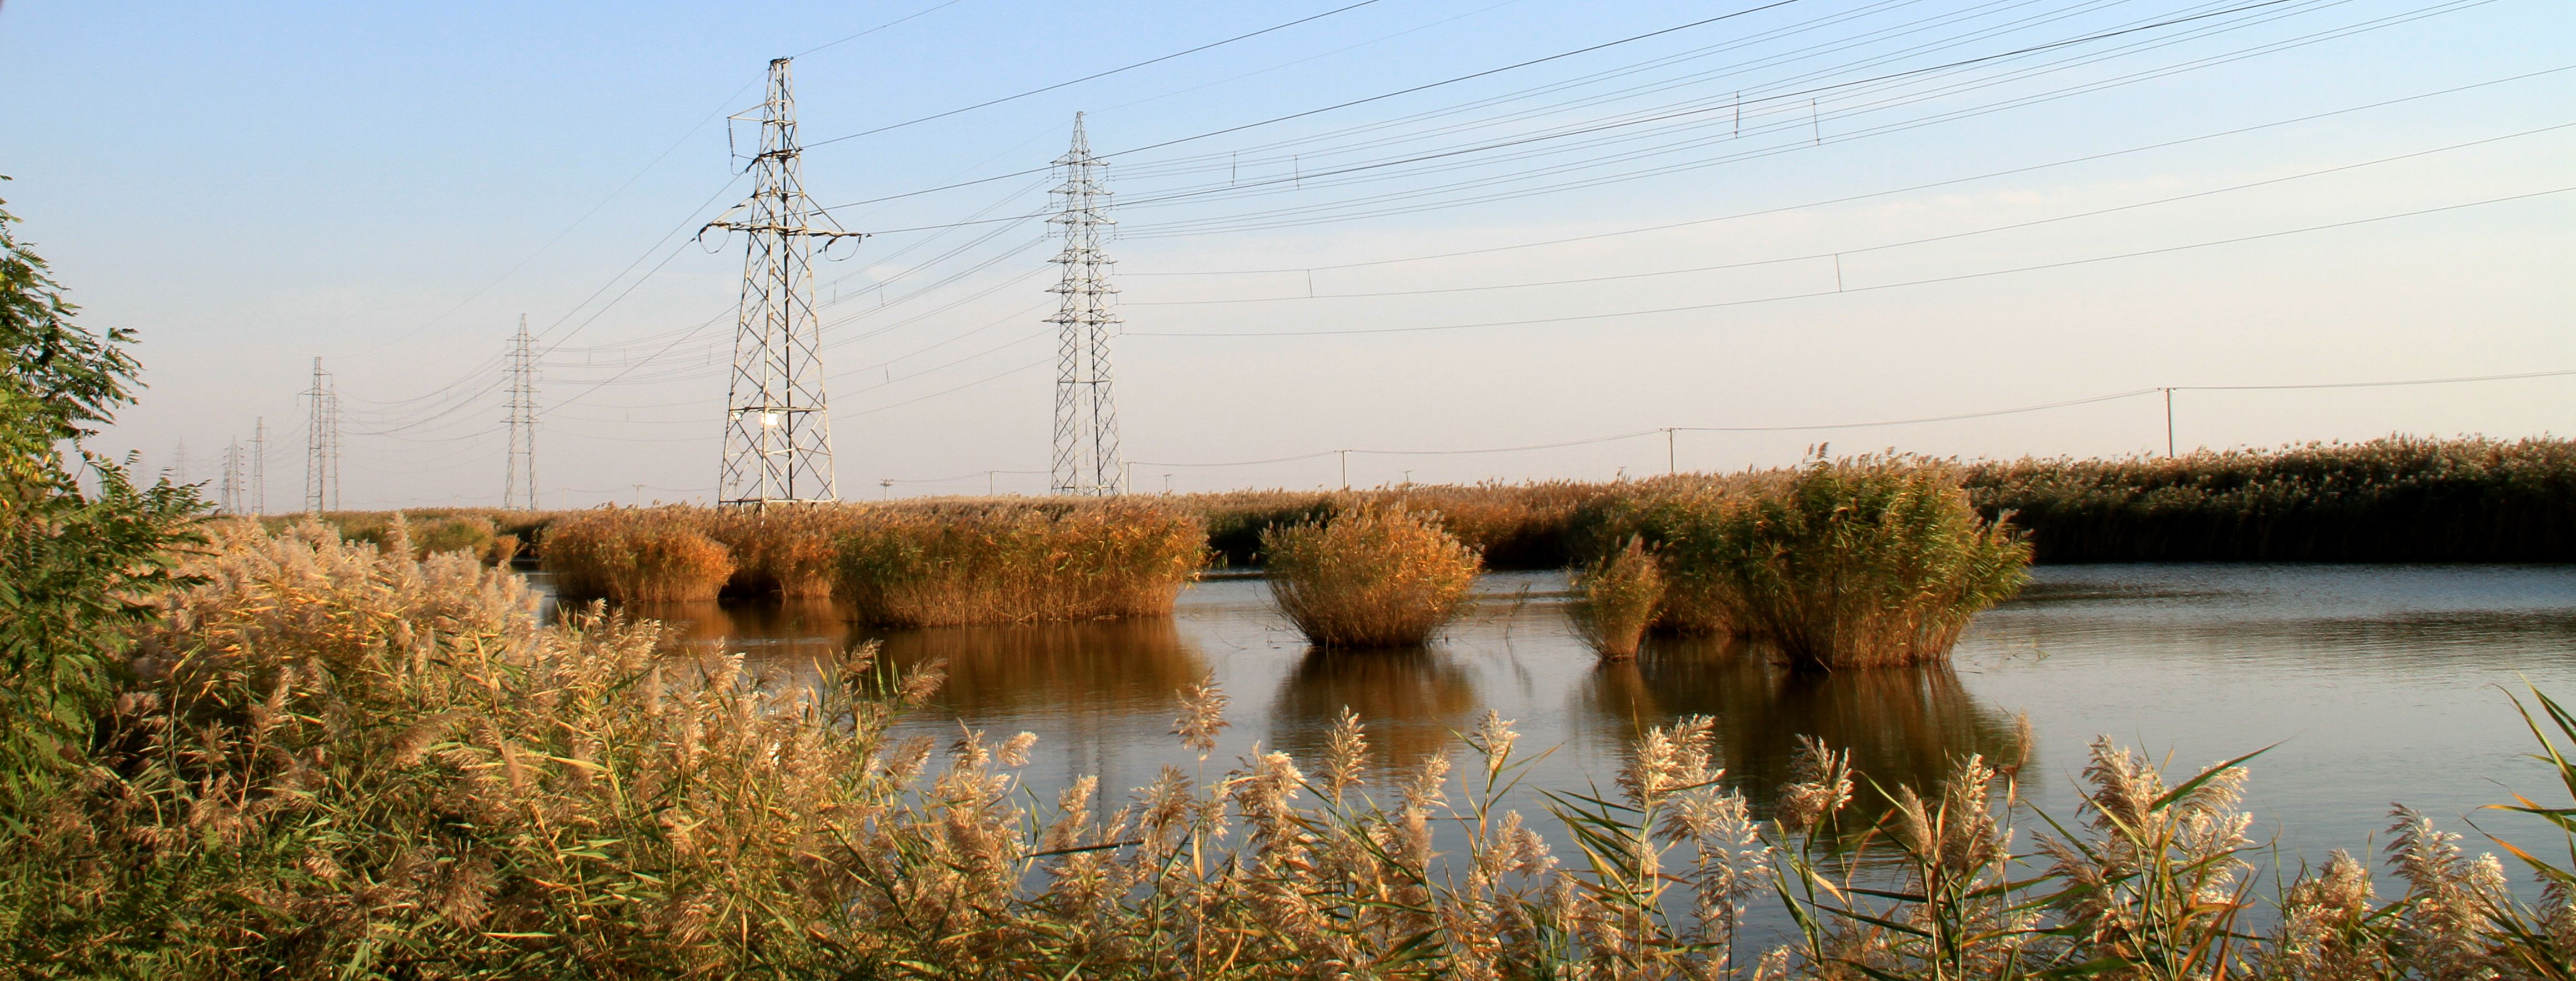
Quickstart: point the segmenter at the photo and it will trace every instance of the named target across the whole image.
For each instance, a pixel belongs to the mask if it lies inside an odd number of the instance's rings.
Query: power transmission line
[[[1085,76],[950,110],[814,142],[807,147],[812,148],[884,132],[996,105],[1144,67],[1248,39],[1374,4],[1380,0],[1361,0],[1348,5],[1232,37]]]
[[[502,506],[507,509],[515,504],[531,512],[538,509],[535,442],[538,409],[537,394],[538,363],[533,338],[528,329],[526,316],[522,314],[513,340],[509,376],[511,392],[507,420],[510,444]]]
[[[1061,267],[1060,282],[1049,290],[1059,296],[1059,312],[1045,322],[1057,325],[1059,338],[1051,486],[1056,494],[1103,496],[1123,491],[1112,383],[1109,335],[1120,319],[1108,309],[1117,291],[1106,279],[1113,262],[1102,248],[1101,228],[1114,223],[1105,212],[1110,195],[1099,175],[1100,162],[1092,154],[1081,112],[1076,114],[1069,151],[1057,160],[1065,175],[1054,194],[1062,200],[1062,211],[1051,221],[1060,227],[1065,245],[1055,262]]]
[[[2116,213],[2338,173],[2576,127],[2576,122],[2568,122],[2381,158],[2115,206],[1926,237],[1799,255],[1674,269],[1550,280],[1530,280],[1499,284],[1343,293],[1310,293],[1279,296],[1160,301],[1139,301],[1132,306],[1185,306],[1244,303],[1257,303],[1427,295],[1585,284],[1651,278],[1806,261],[1814,261],[1951,240]]]
[[[228,443],[221,458],[222,474],[220,480],[218,513],[228,516],[237,516],[246,512],[243,503],[245,493],[243,459],[239,441],[237,437]]]
[[[264,516],[267,499],[266,493],[265,474],[268,452],[264,417],[255,417],[251,478],[251,514]]]
[[[340,502],[339,489],[340,410],[335,388],[328,373],[324,371],[321,358],[317,356],[314,360],[310,390],[305,393],[311,408],[307,447],[306,514],[317,516],[327,510],[337,510]]]
[[[2380,101],[2127,148],[1866,193],[1705,218],[1545,240],[1383,259],[1293,267],[1215,270],[1128,271],[1127,276],[1166,277],[1298,274],[1455,258],[1583,242],[1699,226],[1816,207],[1853,202],[2091,162],[2314,121],[2576,70],[2576,64],[2557,67]]]
[[[1409,327],[1227,332],[1127,332],[1129,336],[1156,337],[1223,338],[1416,333],[1599,320],[1668,313],[1687,312],[1967,280],[2156,255],[2335,229],[2537,198],[2576,191],[2576,186],[2561,188],[2238,237],[2071,260],[1929,278],[1740,300],[1647,309],[1502,321]]]
[[[820,351],[819,327],[812,300],[813,243],[860,239],[860,233],[807,226],[814,210],[801,185],[800,147],[797,143],[789,58],[770,61],[768,95],[761,110],[762,144],[753,166],[755,185],[751,198],[734,210],[741,218],[721,218],[706,227],[746,233],[746,251],[733,373],[724,426],[725,441],[718,482],[720,505],[759,508],[770,504],[837,500],[836,480]]]
[[[1800,0],[1777,0],[1750,8],[1559,53],[1331,105],[1209,131],[1100,155],[1104,158],[1143,152],[1348,108],[1546,63],[1707,25],[1795,3]],[[1047,168],[1034,168],[834,206],[830,210],[891,200],[1044,172]]]

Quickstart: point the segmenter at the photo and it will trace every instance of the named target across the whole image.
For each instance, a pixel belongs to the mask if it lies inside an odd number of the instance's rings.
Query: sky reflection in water
[[[743,651],[747,663],[786,679],[811,678],[818,656],[872,638],[897,667],[944,658],[951,677],[933,706],[902,727],[947,741],[966,726],[1041,737],[1025,780],[1041,801],[1078,774],[1099,774],[1106,789],[1141,786],[1167,764],[1213,778],[1259,744],[1312,762],[1344,705],[1368,722],[1382,789],[1391,771],[1446,748],[1488,708],[1517,721],[1524,755],[1545,752],[1512,805],[1543,811],[1537,791],[1609,788],[1636,732],[1696,713],[1715,718],[1730,781],[1767,807],[1800,733],[1852,750],[1857,768],[1883,784],[1931,781],[1962,753],[2014,758],[2014,714],[2028,712],[2036,736],[2026,789],[2039,806],[2067,818],[2088,741],[2101,733],[2186,769],[2278,743],[2253,765],[2257,835],[2314,861],[2331,847],[2370,850],[2392,800],[2413,804],[2457,831],[2471,808],[2546,786],[2504,693],[2528,682],[2576,697],[2576,567],[2169,566],[2042,567],[2026,596],[1979,618],[1948,667],[1803,675],[1782,671],[1745,644],[1659,638],[1632,663],[1598,664],[1565,629],[1561,574],[1488,575],[1475,611],[1434,648],[1401,652],[1314,652],[1271,611],[1259,580],[1211,580],[1183,593],[1174,619],[872,633],[851,627],[830,606],[694,606],[638,611],[684,623],[682,639],[700,651]],[[1212,674],[1233,700],[1223,742],[1204,765],[1172,739],[1173,690]],[[2516,823],[2481,816],[2485,827],[2510,833]]]

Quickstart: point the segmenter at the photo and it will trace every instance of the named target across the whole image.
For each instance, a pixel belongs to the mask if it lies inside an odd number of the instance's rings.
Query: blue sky
[[[1043,166],[1081,109],[1121,198],[1119,408],[1139,489],[1338,484],[1338,450],[1459,450],[1651,435],[1518,453],[1352,454],[1351,481],[1598,478],[1665,467],[1664,427],[1791,426],[1970,413],[2170,385],[2262,385],[2576,369],[2569,315],[2575,140],[2576,10],[2552,0],[1994,0],[1796,0],[1703,26],[1415,93],[1149,151],[1119,151],[1332,105],[1763,5],[1382,0],[1260,37],[970,112],[814,147],[804,168],[814,198],[830,206]],[[316,355],[333,371],[350,413],[342,482],[349,507],[489,502],[503,480],[497,359],[522,313],[547,339],[540,477],[549,505],[700,494],[712,484],[741,243],[686,236],[734,198],[724,112],[752,107],[766,59],[790,54],[808,144],[1061,82],[1343,6],[1023,3],[414,5],[14,3],[0,8],[0,193],[97,325],[138,329],[151,390],[102,442],[167,467],[184,441],[199,480],[223,444],[269,422],[271,508],[299,503],[303,388]],[[843,496],[979,491],[1040,489],[1047,454],[1050,246],[1035,219],[883,234],[820,270]],[[2216,447],[2413,433],[2565,434],[2576,378],[2394,389],[2181,392],[2177,440]],[[1885,428],[1677,435],[1684,468],[1788,463],[1812,443],[1975,456],[2160,451],[2164,405],[2150,395],[2003,417]],[[908,229],[1043,211],[1045,182],[1032,174],[834,212],[852,229]],[[1583,240],[1392,264],[1389,260],[1573,238]],[[1292,456],[1278,465],[1185,466]]]

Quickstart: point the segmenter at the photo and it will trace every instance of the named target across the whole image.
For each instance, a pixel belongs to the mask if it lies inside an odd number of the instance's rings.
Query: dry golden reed
[[[918,508],[866,510],[839,539],[839,590],[866,624],[911,627],[1036,622],[1170,614],[1177,593],[1205,564],[1205,529],[1196,517],[1143,500],[1111,499],[1103,501],[1044,505],[1023,504],[944,512]]]
[[[1572,582],[1574,597],[1567,610],[1577,635],[1600,656],[1616,660],[1634,656],[1665,592],[1663,576],[1654,557],[1646,551],[1642,538],[1632,535],[1622,547],[1581,569]]]
[[[1315,645],[1336,648],[1401,647],[1423,645],[1458,614],[1480,568],[1479,554],[1438,527],[1432,517],[1398,503],[1347,510],[1330,519],[1268,529],[1261,535],[1263,555],[1276,605]]]
[[[1967,499],[1958,467],[1945,461],[1894,455],[1867,455],[1836,460],[1818,459],[1797,471],[1758,475],[1723,485],[1678,488],[1610,500],[1602,509],[1601,524],[1616,533],[1640,533],[1656,551],[1668,584],[1658,624],[1680,632],[1729,634],[1762,640],[1795,665],[1827,669],[1911,664],[1944,658],[1972,616],[2017,593],[2031,557],[2029,547],[2006,521],[1982,518]]]
[[[889,735],[895,718],[938,686],[927,668],[852,697],[865,649],[808,685],[762,686],[734,659],[707,665],[658,659],[653,628],[586,613],[545,625],[522,581],[459,555],[380,550],[314,526],[275,536],[238,521],[217,526],[141,640],[76,794],[16,832],[0,876],[0,969],[26,977],[673,977],[1572,978],[1845,981],[1857,978],[2563,978],[2576,946],[2566,889],[2518,900],[2498,864],[2402,808],[2393,818],[2388,899],[2348,856],[2285,884],[2277,931],[2259,934],[2245,916],[2258,899],[2240,758],[2171,782],[2139,756],[2104,742],[2093,747],[2077,812],[2036,829],[2037,853],[2016,855],[2016,769],[1966,756],[1933,785],[1859,789],[1848,757],[1819,742],[1801,748],[1775,820],[1762,820],[1728,780],[1715,721],[1694,716],[1639,732],[1609,787],[1551,798],[1556,841],[1498,800],[1527,766],[1511,723],[1490,714],[1465,728],[1465,751],[1429,754],[1390,774],[1364,762],[1374,735],[1345,713],[1312,755],[1255,749],[1204,782],[1175,768],[1122,795],[1082,777],[1041,803],[1021,780],[1035,740],[964,731],[946,745]],[[1191,751],[1212,754],[1226,729],[1224,692],[1184,681],[1174,731]],[[1767,949],[1742,930],[1756,902],[1795,911],[1787,942]],[[1857,793],[1884,798],[1868,818],[1849,807]],[[2566,712],[2544,700],[2548,718],[2576,737]]]
[[[2015,523],[2029,530],[2039,561],[2269,561],[2560,562],[2576,560],[2576,519],[2565,505],[2576,493],[2576,440],[2545,437],[2510,440],[2394,436],[2358,443],[2312,443],[2260,450],[2196,451],[2177,457],[2143,455],[2116,459],[2051,458],[1979,463],[1968,468],[1967,485],[1978,506],[1989,516],[2012,512]]]
[[[543,554],[544,567],[554,574],[557,592],[567,600],[602,598],[621,603],[702,601],[716,598],[736,570],[735,558],[722,544],[702,530],[707,522],[705,509],[658,505],[649,509],[604,507],[557,520],[546,532]]]
[[[727,548],[736,564],[726,588],[727,593],[769,596],[790,600],[829,598],[836,593],[839,539],[861,520],[862,509],[845,505],[805,504],[734,510],[692,510],[704,524],[704,532]]]

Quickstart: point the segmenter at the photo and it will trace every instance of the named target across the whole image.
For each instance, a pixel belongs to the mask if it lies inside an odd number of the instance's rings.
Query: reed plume
[[[2149,978],[2561,978],[2564,894],[2530,910],[2503,889],[2501,866],[2401,810],[2389,864],[2406,891],[2382,903],[2349,855],[2287,889],[2280,932],[2258,938],[2236,923],[2249,901],[2241,758],[2172,782],[2134,753],[2100,742],[2086,771],[2083,809],[2032,856],[2014,856],[2012,773],[1970,755],[1937,784],[1872,788],[1882,816],[1858,842],[1836,829],[1858,782],[1844,753],[1808,740],[1768,823],[1728,781],[1717,724],[1701,716],[1639,733],[1612,791],[1552,796],[1560,842],[1499,802],[1527,765],[1510,722],[1491,714],[1463,728],[1463,747],[1428,753],[1381,777],[1362,762],[1373,735],[1345,712],[1311,758],[1257,746],[1204,782],[1173,768],[1121,798],[1082,778],[1042,804],[1021,780],[1034,739],[963,730],[944,748],[888,730],[939,683],[935,665],[892,678],[860,648],[809,685],[765,686],[737,658],[674,660],[656,654],[659,630],[591,609],[543,624],[524,582],[453,552],[417,559],[397,524],[383,550],[310,525],[278,535],[229,521],[164,593],[101,724],[87,784],[0,839],[0,966],[26,976],[341,977],[353,962],[390,977],[505,976],[546,969],[581,976],[982,976],[1293,979],[1329,975],[1411,978],[1813,979],[2110,975]],[[1180,693],[1175,733],[1192,752],[1214,751],[1227,696],[1206,680]],[[1765,952],[1747,941],[1742,917],[1767,892],[1794,912],[1791,944]]]

